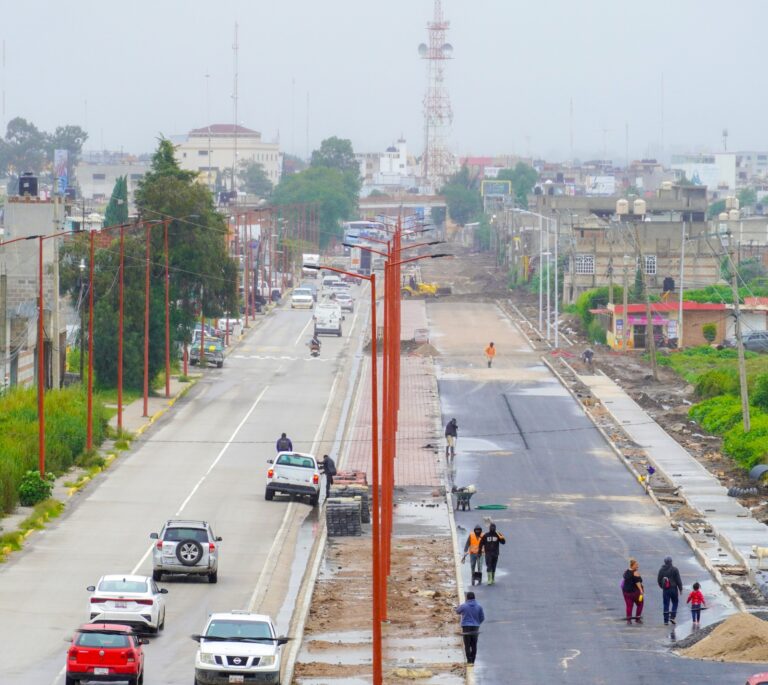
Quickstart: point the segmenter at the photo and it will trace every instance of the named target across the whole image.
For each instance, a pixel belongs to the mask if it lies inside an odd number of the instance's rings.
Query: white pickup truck
[[[265,500],[273,500],[275,493],[282,493],[293,495],[307,496],[311,505],[316,506],[319,500],[320,484],[320,474],[316,458],[312,454],[293,452],[279,452],[276,458],[268,460],[269,468],[267,474],[267,482],[265,494]]]

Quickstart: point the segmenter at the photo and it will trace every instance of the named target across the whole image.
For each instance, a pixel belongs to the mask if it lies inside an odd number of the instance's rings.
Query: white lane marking
[[[313,320],[312,316],[310,318],[302,329],[297,338],[294,344],[294,346],[298,345],[300,341],[305,334],[305,332],[308,327]]]
[[[581,654],[580,650],[576,649],[568,649],[569,655],[560,660],[560,664],[563,669],[566,670],[568,669],[570,661],[576,658]]]
[[[232,358],[237,359],[271,360],[272,361],[304,361],[313,363],[318,362],[323,362],[334,361],[333,358],[298,357],[282,356],[256,355],[231,355]]]
[[[261,602],[266,592],[266,585],[271,579],[277,556],[284,542],[284,535],[290,519],[294,502],[291,501],[285,511],[284,517],[277,534],[274,538],[256,585],[247,606],[247,611],[253,611],[257,603]],[[332,404],[331,399],[335,393],[336,387],[341,374],[341,368],[336,374],[328,396],[328,401],[314,438],[310,453],[315,454],[327,422],[329,410]]]
[[[227,450],[234,441],[237,435],[245,423],[251,415],[265,394],[269,386],[265,386],[251,406],[246,414],[203,475],[198,481],[184,500],[174,516],[179,516],[194,495],[219,462]],[[144,563],[153,549],[155,543],[152,543],[131,572],[131,575],[135,575],[139,569]]]

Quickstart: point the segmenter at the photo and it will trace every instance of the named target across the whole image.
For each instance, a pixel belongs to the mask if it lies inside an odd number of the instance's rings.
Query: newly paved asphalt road
[[[347,314],[345,338],[324,337],[321,358],[312,360],[305,345],[310,333],[311,311],[276,310],[227,360],[223,369],[210,369],[191,392],[102,476],[71,502],[63,517],[32,537],[26,549],[0,568],[0,682],[4,685],[45,685],[62,683],[66,649],[74,628],[88,619],[89,595],[85,589],[103,574],[136,572],[151,575],[150,532],[158,531],[165,519],[179,517],[208,519],[222,538],[218,585],[210,585],[204,580],[166,580],[160,585],[169,589],[166,628],[146,649],[146,685],[187,685],[192,681],[196,644],[188,636],[201,630],[209,612],[249,608],[266,559],[288,507],[287,498],[265,502],[266,459],[274,455],[274,442],[283,430],[293,439],[295,449],[309,451],[326,412],[335,380],[351,359],[349,335],[357,339],[361,322]],[[313,515],[307,503],[296,503],[291,511]],[[336,396],[344,393],[336,382]],[[289,543],[278,539],[278,547]]]
[[[705,594],[716,608],[706,612],[704,624],[732,609],[688,548],[610,450],[578,406],[494,306],[446,302],[430,304],[431,340],[441,353],[439,385],[444,421],[455,416],[460,425],[455,483],[478,486],[472,504],[507,504],[507,511],[456,513],[461,545],[476,522],[488,527],[482,516],[491,514],[508,541],[501,554],[496,586],[474,588],[488,615],[480,639],[476,682],[524,685],[546,683],[602,684],[743,684],[747,676],[762,669],[757,666],[713,663],[683,659],[669,653],[670,633],[662,624],[661,597],[654,578],[664,556],[671,555],[679,566],[687,593],[695,580],[701,582]],[[629,556],[638,557],[647,592],[644,625],[626,625],[620,583]],[[493,370],[485,368],[482,351],[490,339],[500,348]],[[690,615],[682,608],[678,638],[690,632]]]

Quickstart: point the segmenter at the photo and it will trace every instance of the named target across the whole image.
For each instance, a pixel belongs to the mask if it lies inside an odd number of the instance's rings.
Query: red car
[[[82,681],[113,682],[127,682],[131,685],[142,685],[144,676],[144,660],[143,647],[148,641],[136,635],[131,627],[107,623],[90,623],[82,625],[77,631],[67,654],[66,676],[65,685],[75,685]]]
[[[747,680],[746,685],[768,685],[768,672],[762,672],[752,676]]]

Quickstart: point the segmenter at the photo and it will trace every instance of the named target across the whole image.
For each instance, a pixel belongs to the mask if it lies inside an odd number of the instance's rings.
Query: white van
[[[343,315],[339,304],[329,301],[320,303],[316,306],[313,318],[314,320],[314,331],[315,335],[324,334],[342,336],[342,325]]]

